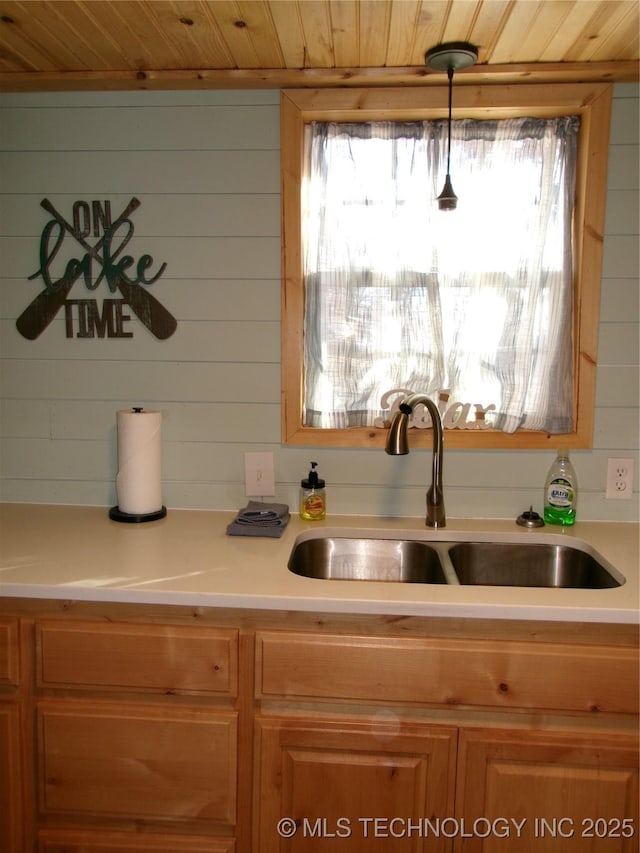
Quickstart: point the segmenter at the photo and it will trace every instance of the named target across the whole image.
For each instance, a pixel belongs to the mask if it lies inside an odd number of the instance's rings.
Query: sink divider
[[[442,543],[428,542],[429,546],[436,550],[442,566],[444,576],[445,576],[447,585],[460,585],[460,581],[454,567],[449,555],[449,549],[453,543],[449,542]]]

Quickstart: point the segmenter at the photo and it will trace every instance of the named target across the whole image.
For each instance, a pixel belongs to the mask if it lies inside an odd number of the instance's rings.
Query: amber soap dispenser
[[[306,520],[323,520],[326,516],[326,502],[325,483],[324,479],[320,479],[316,470],[318,462],[311,462],[311,468],[307,477],[301,481],[300,506],[300,517]]]

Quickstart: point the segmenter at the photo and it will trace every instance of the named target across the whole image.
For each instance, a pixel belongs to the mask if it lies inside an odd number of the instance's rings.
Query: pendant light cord
[[[448,126],[448,139],[447,162],[447,167],[446,174],[450,175],[450,162],[451,144],[452,122],[452,104],[453,84],[454,68],[450,65],[447,70],[449,86]]]

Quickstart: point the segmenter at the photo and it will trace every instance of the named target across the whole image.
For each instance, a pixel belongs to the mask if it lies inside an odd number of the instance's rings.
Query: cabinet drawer
[[[258,698],[285,697],[455,705],[469,705],[508,708],[638,713],[638,651],[630,648],[585,646],[569,644],[440,639],[366,638],[359,636],[331,635],[316,636],[299,633],[265,631],[257,634],[257,674],[256,687]]]
[[[72,702],[42,702],[38,708],[39,804],[43,813],[71,813],[122,817],[211,821],[226,825],[235,824],[237,724],[236,713],[196,708],[167,711],[156,706],[131,706],[102,703]]]
[[[11,618],[0,618],[0,685],[18,686],[19,681],[18,633],[18,620]]]
[[[90,622],[67,622],[46,621],[38,623],[38,684],[42,687],[72,686],[153,690],[164,692],[194,692],[235,696],[237,692],[237,631],[202,627],[189,627],[146,624],[106,624]]]

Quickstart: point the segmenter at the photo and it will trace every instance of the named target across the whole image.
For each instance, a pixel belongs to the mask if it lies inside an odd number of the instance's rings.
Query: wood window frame
[[[522,429],[510,435],[497,430],[446,430],[446,442],[450,448],[525,449],[551,448],[562,445],[572,448],[592,448],[602,256],[607,183],[612,87],[611,83],[480,85],[466,82],[455,89],[453,118],[508,118],[526,115],[546,118],[568,115],[580,115],[573,238],[574,253],[573,353],[574,357],[574,431],[564,435]],[[387,430],[375,428],[322,429],[303,425],[303,342],[304,292],[301,239],[301,183],[303,171],[304,125],[312,121],[426,120],[447,117],[448,89],[439,85],[418,88],[282,90],[281,99],[282,304],[282,440],[284,445],[339,447],[383,447]],[[411,441],[417,446],[431,443],[431,430],[415,430]]]

